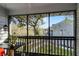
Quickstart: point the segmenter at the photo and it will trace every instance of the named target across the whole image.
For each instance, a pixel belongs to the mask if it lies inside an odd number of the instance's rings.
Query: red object
[[[6,51],[2,48],[0,48],[0,56],[4,56],[5,52]]]

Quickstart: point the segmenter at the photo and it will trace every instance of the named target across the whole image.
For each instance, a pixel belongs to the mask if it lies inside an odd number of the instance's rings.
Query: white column
[[[77,54],[79,57],[79,4],[77,4]]]

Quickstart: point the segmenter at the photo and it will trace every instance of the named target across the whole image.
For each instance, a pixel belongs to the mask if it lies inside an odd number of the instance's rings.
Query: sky
[[[64,20],[65,18],[66,17],[69,19],[73,20],[73,16],[71,15],[72,16],[67,15],[69,16],[52,16],[50,18],[50,26],[51,28],[52,24],[56,24]],[[46,18],[43,18],[45,24],[42,25],[44,26],[40,26],[44,28],[48,28],[48,17],[44,17]]]

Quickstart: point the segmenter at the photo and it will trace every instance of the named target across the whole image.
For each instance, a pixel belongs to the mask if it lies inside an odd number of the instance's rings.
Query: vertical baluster
[[[72,56],[74,56],[74,43],[72,39]]]
[[[55,39],[55,56],[56,54],[56,37]]]
[[[28,54],[28,35],[27,38],[27,42],[26,40],[27,44],[26,43],[27,47],[26,45],[27,50],[27,56]]]
[[[24,39],[23,37],[20,41],[20,46],[21,44],[22,46],[20,48],[20,52],[22,52],[24,53],[24,44],[23,46],[22,44],[24,43]],[[23,50],[23,51],[22,51],[22,50]]]
[[[51,43],[52,40],[50,38],[50,55],[52,55],[52,41]]]
[[[32,44],[31,46],[31,52],[33,52],[32,49],[33,49]],[[32,43],[33,44],[32,40],[33,41],[31,38],[31,45]]]
[[[59,39],[57,39],[57,55],[59,55]]]
[[[26,37],[24,40],[24,47],[25,45],[24,50],[24,57],[26,54]]]
[[[31,41],[32,40],[28,38],[28,55],[30,53]]]
[[[34,47],[33,48],[33,52],[35,52],[35,39],[33,39],[33,43]]]
[[[58,56],[60,52],[59,48],[60,50],[60,40],[58,38]]]
[[[18,41],[19,43],[19,37],[18,40],[16,44],[16,48],[19,44]],[[19,51],[19,50],[18,49],[18,51]]]
[[[21,38],[18,38],[18,42],[16,42],[18,48],[19,43],[19,39]],[[18,52],[19,54],[19,49]]]
[[[25,56],[26,54],[26,37],[25,39]]]
[[[73,45],[72,47],[73,43],[73,40],[71,40],[71,54],[73,57]]]
[[[37,49],[36,45],[37,43],[36,40],[38,39],[35,39],[35,54],[36,52],[36,47]]]
[[[70,44],[70,39],[68,39],[68,45],[69,43],[68,49],[69,57],[71,53],[71,47],[70,49],[71,42]]]
[[[56,55],[58,54],[57,51],[58,53],[57,49],[58,51],[58,46],[57,37],[56,40]]]
[[[25,40],[26,49],[25,52],[27,52],[27,37]]]
[[[58,39],[58,54],[60,57],[60,39]]]
[[[31,52],[33,52],[33,48],[34,46],[33,43],[34,45],[33,40],[35,39],[30,39],[31,43],[30,41],[31,47]]]
[[[34,40],[33,38],[31,43],[33,43],[32,52],[34,52]]]
[[[20,42],[19,43],[20,38],[19,37],[17,44],[18,44],[17,47],[19,46]],[[20,48],[19,50],[18,48],[18,54],[19,52]]]
[[[54,48],[54,55],[55,53],[55,40],[53,38],[54,44],[53,43]]]
[[[69,37],[69,47],[68,45],[69,49],[69,57],[71,54],[71,41]]]
[[[35,51],[35,38],[34,40],[34,53]]]
[[[70,40],[70,56],[72,56],[72,40]]]
[[[42,40],[40,37],[40,46],[39,50],[40,48],[40,53],[42,53],[41,49],[42,49],[41,43],[42,44],[41,42]]]
[[[26,53],[27,51],[27,37],[26,39]]]
[[[21,44],[24,43],[24,39],[23,37],[20,41],[20,45],[22,45],[20,48],[20,52],[24,53],[24,45]]]
[[[27,48],[28,54],[29,56],[30,50],[30,39],[28,38],[27,42],[28,40],[27,44],[28,42],[28,48],[27,46],[28,50]]]
[[[73,42],[74,40],[73,49],[74,49],[73,54],[75,55],[76,50],[75,43],[76,45],[75,40],[74,38]]]
[[[56,50],[55,49],[55,39],[54,42],[54,55]]]
[[[75,54],[75,45],[74,47],[75,43],[73,39],[73,45],[72,43],[73,49],[73,57]]]
[[[20,47],[20,51],[23,55],[24,52],[24,45]],[[24,41],[24,38],[21,38],[20,40],[20,44],[21,46]]]
[[[47,55],[47,40],[49,39],[46,39],[46,51],[45,51]]]
[[[49,54],[49,40],[47,40],[47,54]]]
[[[40,39],[38,39],[38,47],[37,51],[38,49],[37,53],[41,53],[39,52],[40,48],[39,50],[40,46],[39,48],[40,44]]]
[[[21,41],[20,43],[21,37],[19,40],[19,45],[21,45]],[[22,48],[19,48],[19,54],[21,49]]]
[[[62,57],[62,38],[59,39],[61,39],[60,42],[60,54]]]
[[[54,37],[52,40],[53,44],[52,42],[53,48],[52,46],[53,53],[54,55],[54,39],[53,41]]]
[[[28,38],[28,55],[31,51],[31,48],[30,50],[31,46],[31,39]]]
[[[27,56],[29,51],[29,50],[28,46],[29,48],[28,43],[29,45],[28,40],[28,35],[27,37]]]
[[[63,44],[64,42],[64,51],[63,52],[65,57],[65,38]]]
[[[40,37],[39,39],[39,48],[38,49],[40,54]]]
[[[74,56],[74,40],[72,40],[72,56]]]
[[[68,38],[67,40],[67,57],[69,55],[69,51],[68,46],[69,45],[68,42]]]
[[[41,52],[41,38],[40,40],[40,54]]]
[[[20,47],[20,52],[21,52],[21,49],[23,50],[23,48],[22,47]],[[21,39],[20,39],[20,46],[22,43],[21,43]],[[23,41],[25,41],[23,40]],[[24,52],[22,51],[22,52]],[[23,38],[22,38],[23,39]]]
[[[57,41],[55,37],[55,56],[57,54],[56,52],[57,50],[56,48],[57,44],[56,46],[56,41]]]
[[[42,41],[43,45],[43,55],[44,53],[44,36],[43,39],[43,43]]]
[[[22,54],[20,55],[24,56],[25,54],[24,55],[25,51],[25,44],[24,46],[25,41],[24,43],[24,39],[23,37],[20,41],[20,51]]]
[[[61,54],[63,57],[63,38],[61,38]]]

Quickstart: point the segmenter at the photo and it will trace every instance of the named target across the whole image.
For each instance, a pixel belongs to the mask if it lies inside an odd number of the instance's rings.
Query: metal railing
[[[53,37],[43,36],[18,36],[17,35],[16,40],[15,44],[16,42],[15,55],[20,55],[18,56],[25,55],[43,55],[56,56],[74,56],[75,54],[75,38],[73,37],[57,37],[53,36],[55,37],[51,36]],[[11,40],[8,42],[12,42],[13,37],[12,39],[11,37]]]

